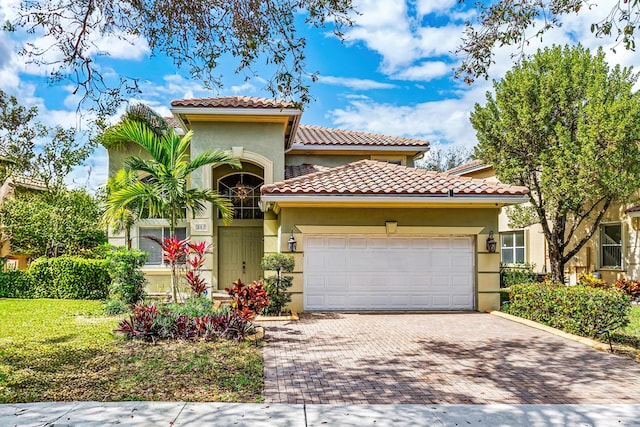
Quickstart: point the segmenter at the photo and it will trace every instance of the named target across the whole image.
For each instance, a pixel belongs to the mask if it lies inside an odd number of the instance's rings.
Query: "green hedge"
[[[5,298],[34,298],[34,288],[33,283],[25,271],[21,270],[9,270],[4,272],[0,271],[0,297]]]
[[[502,288],[507,288],[513,285],[527,283],[533,283],[537,282],[537,273],[534,272],[534,264],[501,264],[500,271],[500,283]]]
[[[38,298],[83,299],[106,299],[111,280],[109,274],[109,261],[103,260],[86,259],[68,256],[62,256],[57,258],[41,258],[32,262],[28,270],[28,276],[34,285],[34,296]]]
[[[57,293],[54,287],[53,278],[51,273],[50,262],[49,258],[42,257],[31,262],[26,272],[28,277],[32,283],[34,289],[33,296],[36,298],[57,298]]]
[[[107,297],[111,279],[109,275],[109,261],[104,259],[98,260],[67,256],[63,256],[56,258],[41,258],[34,260],[26,271],[17,270],[0,272],[0,297],[11,298],[44,298],[67,299],[103,299]]]
[[[567,286],[560,284],[543,283],[545,284],[524,284],[511,286],[510,291],[509,313],[563,330],[567,332],[579,335],[593,337],[599,330],[606,329],[613,330],[629,324],[630,302],[629,297],[620,291],[600,289],[583,286]]]

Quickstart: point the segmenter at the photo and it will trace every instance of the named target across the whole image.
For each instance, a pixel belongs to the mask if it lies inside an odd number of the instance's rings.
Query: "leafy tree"
[[[80,145],[76,139],[76,131],[70,128],[66,129],[59,127],[52,129],[53,134],[47,140],[39,152],[35,153],[29,174],[43,181],[47,187],[51,190],[62,188],[65,186],[64,181],[74,167],[83,163],[90,155],[93,151],[93,146],[90,144]]]
[[[529,199],[547,240],[553,280],[562,280],[565,265],[595,233],[606,210],[614,202],[627,200],[637,189],[640,176],[640,156],[637,143],[640,138],[640,97],[631,90],[638,77],[630,69],[607,66],[602,49],[593,57],[587,48],[579,47],[556,47],[540,51],[532,58],[515,67],[499,82],[494,82],[495,97],[488,92],[486,106],[476,105],[470,119],[479,140],[475,155],[493,165],[500,181],[525,186],[530,190]],[[584,234],[576,235],[578,229],[584,230]]]
[[[99,202],[84,190],[73,190],[59,189],[53,196],[45,192],[35,193],[17,193],[10,203],[3,203],[0,207],[0,221],[3,225],[3,234],[10,238],[12,252],[29,254],[33,257],[45,256],[57,256],[65,254],[80,255],[96,247],[105,241],[105,234],[99,222],[101,212]]]
[[[434,171],[443,172],[468,162],[472,159],[473,149],[461,146],[451,145],[444,147],[440,145],[438,146],[432,147],[423,159],[416,163],[416,167]]]
[[[476,16],[477,25],[467,21],[464,37],[457,53],[464,58],[457,72],[457,76],[464,76],[466,83],[471,83],[478,77],[487,77],[488,69],[493,62],[495,46],[512,45],[517,46],[522,54],[524,49],[533,39],[542,38],[543,34],[553,28],[560,26],[560,18],[565,15],[576,14],[595,7],[610,8],[606,17],[599,21],[591,23],[590,31],[599,37],[615,37],[617,45],[622,44],[626,49],[635,50],[635,35],[640,23],[640,3],[636,0],[619,0],[606,4],[602,1],[572,0],[524,0],[516,2],[509,0],[494,0],[487,2],[475,2],[479,12]]]
[[[122,0],[95,1],[59,0],[35,0],[21,2],[18,19],[5,24],[5,29],[15,31],[19,29],[43,34],[50,43],[26,43],[20,52],[28,62],[46,66],[51,72],[51,81],[71,80],[83,99],[96,102],[98,111],[111,114],[129,94],[139,92],[138,78],[121,77],[113,83],[103,72],[99,56],[109,55],[95,46],[95,41],[102,37],[112,37],[134,44],[144,39],[154,55],[163,54],[172,59],[178,68],[183,68],[211,89],[222,86],[217,66],[223,58],[226,62],[232,57],[237,63],[236,73],[243,73],[247,79],[258,73],[254,64],[265,62],[273,74],[267,82],[267,89],[286,98],[297,98],[304,103],[309,100],[305,59],[306,40],[298,34],[297,25],[325,28],[329,24],[337,36],[342,36],[341,28],[351,25],[350,13],[354,10],[350,0],[274,0],[270,1],[236,0],[213,2],[206,0],[174,1],[146,1]],[[305,13],[304,22],[295,20],[301,13]]]
[[[49,128],[37,120],[38,110],[36,106],[28,108],[21,105],[17,99],[0,90],[0,181],[4,182],[9,176],[19,175],[32,177],[43,181],[47,188],[54,189],[62,187],[64,179],[74,167],[82,163],[92,152],[92,144],[79,144],[75,130],[70,128],[66,129],[61,127]],[[41,148],[36,149],[36,143],[39,139],[44,142]]]
[[[26,108],[20,104],[16,97],[7,95],[4,91],[0,90],[0,180],[3,182],[14,173],[22,174],[29,170],[34,154],[35,140],[46,136],[47,131],[46,127],[37,121],[37,107]]]
[[[188,184],[191,173],[204,166],[223,163],[236,167],[240,166],[238,160],[221,151],[205,151],[190,159],[190,144],[193,134],[191,130],[181,138],[173,128],[159,136],[144,123],[130,119],[126,119],[107,131],[100,139],[107,148],[125,142],[137,144],[147,152],[150,159],[133,156],[126,159],[124,165],[126,170],[135,172],[139,179],[108,195],[106,218],[114,218],[119,210],[135,208],[139,209],[140,215],[155,218],[165,218],[169,221],[170,238],[174,238],[177,220],[185,217],[185,207],[194,215],[205,208],[205,203],[211,203],[218,209],[225,223],[231,222],[233,212],[232,203],[213,189],[189,188]],[[177,301],[177,281],[176,272],[172,269],[172,290],[174,301]]]

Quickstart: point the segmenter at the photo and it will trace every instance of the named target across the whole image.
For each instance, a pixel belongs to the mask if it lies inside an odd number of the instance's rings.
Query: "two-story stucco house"
[[[245,97],[175,100],[171,104],[176,127],[195,131],[190,151],[195,154],[207,149],[224,149],[242,162],[242,170],[222,166],[203,168],[192,175],[192,184],[217,190],[231,199],[235,207],[235,220],[225,227],[214,208],[182,222],[178,234],[214,244],[206,265],[207,278],[213,289],[223,289],[239,278],[248,282],[261,278],[260,259],[267,253],[291,251],[295,257],[292,310],[484,310],[499,307],[499,253],[488,253],[486,242],[490,233],[498,231],[498,216],[501,206],[524,202],[527,189],[485,180],[462,177],[413,168],[414,161],[428,151],[429,143],[425,141],[301,125],[302,111],[287,102]],[[139,220],[133,234],[133,246],[149,251],[151,256],[145,272],[154,285],[152,291],[168,291],[169,272],[162,264],[160,251],[156,244],[139,236],[152,235],[163,238],[168,232],[166,221],[159,219]],[[111,175],[120,168],[125,157],[137,152],[130,146],[109,153]],[[123,236],[110,236],[111,243],[124,244]]]

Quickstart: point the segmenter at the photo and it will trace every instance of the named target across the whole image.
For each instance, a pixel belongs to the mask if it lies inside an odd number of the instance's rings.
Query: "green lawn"
[[[612,334],[612,341],[632,347],[640,350],[640,306],[634,306],[631,308],[630,319],[630,323],[624,328],[616,330]]]
[[[250,343],[225,341],[213,342],[165,342],[154,344],[126,341],[112,333],[120,319],[104,317],[101,302],[68,300],[26,300],[0,299],[0,403],[46,401],[94,400],[99,401],[150,400],[227,401],[252,402],[261,401],[263,362],[260,347]]]

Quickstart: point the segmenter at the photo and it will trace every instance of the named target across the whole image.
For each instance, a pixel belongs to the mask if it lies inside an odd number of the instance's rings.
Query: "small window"
[[[501,245],[501,262],[507,264],[516,264],[525,263],[525,246],[524,231],[517,231],[513,232],[500,233]]]
[[[170,234],[169,227],[145,227],[138,230],[139,236],[139,242],[138,246],[140,250],[148,253],[149,255],[146,265],[162,265],[163,261],[162,254],[162,248],[161,243],[164,238],[168,238]],[[186,239],[186,227],[176,227],[175,232],[177,238],[181,240]]]
[[[260,209],[258,203],[260,199],[260,188],[264,182],[262,178],[248,173],[239,173],[224,177],[219,181],[218,188],[218,192],[231,200],[234,208],[234,219],[262,219],[265,215]]]
[[[622,225],[618,223],[619,224],[609,224],[601,225],[600,230],[600,266],[606,268],[620,268],[622,265]]]

